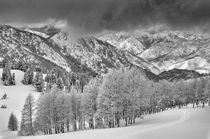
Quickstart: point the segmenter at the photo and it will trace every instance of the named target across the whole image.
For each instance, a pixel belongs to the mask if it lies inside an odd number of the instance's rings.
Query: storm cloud
[[[139,26],[148,26],[156,24],[166,24],[171,27],[176,28],[186,28],[201,27],[205,26],[209,27],[210,15],[210,0],[0,0],[0,23],[11,23],[28,24],[43,23],[50,20],[53,21],[66,21],[67,25],[75,28],[82,29],[89,31],[94,32],[100,31],[105,29],[114,30],[122,30],[135,28]]]

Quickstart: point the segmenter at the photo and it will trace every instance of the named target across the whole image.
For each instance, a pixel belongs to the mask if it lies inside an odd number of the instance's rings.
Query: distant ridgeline
[[[181,69],[174,69],[162,72],[161,73],[157,75],[148,70],[144,69],[146,70],[144,70],[147,78],[151,80],[158,81],[163,80],[172,81],[170,82],[181,80],[186,80],[194,78],[204,77],[206,76],[210,76],[210,74],[208,74],[202,73],[202,74],[193,70]]]

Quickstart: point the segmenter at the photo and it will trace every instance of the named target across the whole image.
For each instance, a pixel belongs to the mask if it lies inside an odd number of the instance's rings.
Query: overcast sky
[[[209,28],[210,14],[210,0],[0,0],[0,24],[25,25],[23,24],[32,25],[40,25],[48,23],[55,23],[60,27],[70,27],[76,29],[83,29],[87,31],[93,32],[97,32],[105,29],[116,30],[121,30],[132,29],[138,27],[139,25],[144,26],[148,26],[158,24],[166,24],[173,28],[183,28],[188,29],[198,27],[207,29]]]

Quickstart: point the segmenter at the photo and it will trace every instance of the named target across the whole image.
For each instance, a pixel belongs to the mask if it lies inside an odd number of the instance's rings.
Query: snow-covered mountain
[[[135,66],[145,70],[152,77],[166,71],[175,69],[192,70],[202,73],[209,73],[210,69],[210,37],[204,34],[182,31],[164,31],[138,30],[126,32],[126,31],[121,32],[113,31],[106,31],[90,36],[82,37],[75,41],[66,33],[46,26],[38,29],[29,28],[19,29],[6,25],[0,26],[0,61],[2,61],[4,57],[9,57],[17,66],[24,62],[27,63],[32,63],[36,65],[40,65],[45,69],[50,69],[56,67],[68,72],[85,73],[92,76],[99,74],[106,73],[110,68],[127,67]],[[163,75],[169,75],[168,73]]]
[[[73,43],[67,34],[60,32],[48,39],[42,37],[37,34],[28,31],[15,28],[10,26],[5,25],[0,27],[0,56],[2,60],[5,56],[6,57],[10,58],[16,67],[23,63],[28,63],[37,65],[41,65],[42,67],[47,69],[51,69],[56,66],[65,70],[68,72],[70,71],[74,72],[85,73],[94,76],[98,74],[105,73],[107,72],[109,68],[116,68],[122,66],[130,67],[134,65],[140,67],[147,69],[148,67],[152,67],[152,65],[128,51],[124,51],[119,49],[112,45],[107,42],[103,41],[92,36],[78,39],[77,41]]]
[[[95,36],[84,37],[79,39],[75,42],[72,42],[68,35],[64,33],[59,33],[52,37],[53,42],[55,42],[61,49],[65,50],[66,54],[69,54],[83,65],[85,65],[89,68],[93,69],[96,73],[102,73],[107,72],[109,68],[116,68],[121,66],[125,66],[127,67],[131,66],[135,66],[150,70],[151,68],[155,72],[159,71],[158,70],[157,68],[143,59],[132,53],[123,49],[120,49],[114,45]]]
[[[48,38],[52,37],[53,36],[59,32],[60,32],[60,29],[53,27],[55,26],[52,26],[48,25],[50,26],[46,25],[42,27],[30,28],[31,27],[22,28],[22,30],[30,32],[40,36],[47,39]]]
[[[102,40],[109,42],[118,48],[128,51],[133,54],[143,59],[147,62],[153,65],[158,68],[160,72],[166,71],[174,69],[182,69],[195,70],[201,73],[209,73],[210,69],[210,65],[209,61],[210,55],[209,56],[210,46],[210,36],[198,33],[183,31],[162,31],[158,32],[152,31],[138,31],[128,32],[130,33],[124,32],[112,32],[100,34],[99,37]],[[155,72],[152,69],[150,70]]]
[[[41,37],[33,33],[21,30],[18,29],[10,26],[4,25],[5,26],[0,26],[0,54],[1,60],[4,56],[10,58],[13,63],[14,63],[18,66],[17,64],[25,62],[26,63],[32,63],[36,65],[40,65],[44,67],[48,67],[51,68],[55,66],[57,66],[67,70],[68,71],[70,71],[67,60],[60,54],[60,50],[52,43]]]

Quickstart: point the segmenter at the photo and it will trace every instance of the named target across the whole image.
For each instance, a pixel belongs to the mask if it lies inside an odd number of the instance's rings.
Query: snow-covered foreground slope
[[[0,132],[0,136],[4,136],[2,134],[7,134],[7,126],[9,117],[12,112],[17,116],[19,122],[20,124],[21,115],[21,111],[22,111],[25,100],[29,93],[32,93],[35,98],[38,98],[39,94],[32,85],[24,85],[20,82],[23,78],[24,73],[23,72],[14,70],[13,72],[15,73],[16,81],[16,85],[14,86],[4,86],[2,82],[2,80],[0,80],[0,98],[2,97],[4,93],[6,93],[8,98],[9,99],[4,100],[0,100],[0,106],[4,104],[7,105],[7,109],[0,109]],[[0,78],[2,74],[2,69],[0,69]]]
[[[135,125],[127,127],[116,128],[112,129],[101,129],[73,132],[62,134],[45,136],[25,137],[17,137],[14,133],[7,131],[7,124],[9,116],[13,111],[17,115],[19,122],[21,117],[21,111],[23,107],[25,99],[29,93],[32,93],[37,99],[39,95],[32,86],[26,86],[21,83],[23,76],[23,72],[19,71],[13,71],[16,75],[16,79],[17,85],[8,87],[2,85],[2,83],[0,80],[0,97],[6,92],[8,96],[8,100],[0,100],[0,105],[6,104],[8,108],[6,109],[0,109],[0,139],[54,139],[58,138],[67,139],[99,139],[97,138],[104,139],[157,139],[210,139],[210,107],[203,108],[199,108],[191,109],[193,108],[177,109],[171,110],[151,115],[145,116],[143,120],[138,119]],[[0,69],[0,76],[2,72],[2,69]]]
[[[105,139],[140,139],[138,138],[145,139],[209,139],[210,127],[210,108],[208,107],[203,109],[199,108],[191,109],[191,108],[171,110],[156,114],[145,116],[144,120],[138,120],[136,124],[132,126],[112,129],[102,129],[82,131],[74,132],[63,134],[45,136],[25,137],[18,137],[18,139],[54,139],[58,138],[67,139]]]
[[[187,109],[183,110],[185,111],[190,114],[190,115],[189,119],[186,120],[181,123],[171,126],[157,130],[153,130],[148,133],[138,134],[134,136],[132,136],[132,139],[136,139],[140,138],[145,139],[210,139],[210,115],[210,107],[203,109]]]

